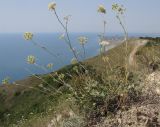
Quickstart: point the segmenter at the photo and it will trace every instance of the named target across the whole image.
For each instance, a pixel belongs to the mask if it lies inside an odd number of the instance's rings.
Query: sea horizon
[[[20,80],[25,78],[32,75],[25,70],[28,69],[35,74],[43,74],[47,73],[32,65],[28,65],[26,61],[27,56],[30,55],[34,55],[37,59],[37,63],[42,66],[46,66],[49,63],[53,63],[54,65],[53,71],[57,70],[63,67],[64,66],[69,65],[71,60],[73,57],[72,53],[69,51],[67,46],[65,42],[64,41],[59,39],[59,36],[62,34],[58,32],[50,33],[52,32],[41,32],[37,33],[34,33],[34,40],[38,43],[39,43],[48,48],[55,53],[58,57],[59,58],[63,60],[63,64],[57,59],[52,57],[48,54],[42,50],[35,46],[30,42],[23,39],[23,33],[0,33],[0,41],[1,45],[0,50],[0,57],[1,61],[0,66],[0,81],[1,81],[6,77],[10,77],[11,81]],[[78,36],[84,36],[88,37],[88,42],[86,45],[86,55],[87,55],[86,59],[89,58],[96,56],[99,52],[98,37],[98,33],[90,32],[91,33],[85,32],[84,33],[78,32],[73,32],[75,33],[70,33],[73,47],[74,47],[80,52],[81,52],[81,48],[77,40]],[[152,34],[148,35],[143,33],[139,34],[139,33],[131,33],[130,32],[129,37],[137,37],[144,36],[155,37],[160,35],[158,34]],[[121,39],[123,34],[121,33],[110,33],[106,34],[106,39],[116,38]],[[110,46],[109,45],[108,49],[112,48],[115,44]],[[48,73],[50,72],[49,70]]]

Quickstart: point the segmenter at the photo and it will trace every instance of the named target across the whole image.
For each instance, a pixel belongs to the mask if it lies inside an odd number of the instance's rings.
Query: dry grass
[[[27,87],[19,87],[12,85],[1,86],[1,90],[9,91],[5,96],[6,102],[5,100],[4,104],[12,104],[7,106],[9,110],[9,113],[14,113],[20,109],[20,114],[14,117],[18,119],[19,115],[27,115],[26,121],[19,121],[23,122],[20,125],[25,127],[30,126],[35,127],[40,126],[44,124],[43,126],[48,126],[59,114],[62,117],[72,112],[77,118],[82,119],[83,123],[87,122],[88,126],[90,127],[99,123],[102,122],[104,117],[110,118],[109,116],[120,111],[121,110],[125,110],[129,108],[133,105],[138,104],[137,102],[142,89],[139,86],[141,82],[144,82],[144,77],[154,71],[153,66],[151,64],[159,66],[159,58],[160,54],[159,50],[159,46],[154,46],[150,47],[146,46],[139,48],[135,55],[136,63],[139,66],[134,67],[128,66],[129,73],[127,79],[128,81],[126,85],[124,72],[126,63],[125,58],[125,45],[124,43],[110,50],[102,55],[108,58],[107,62],[102,59],[102,56],[97,56],[88,60],[84,61],[85,67],[87,67],[88,72],[87,73],[82,69],[78,70],[78,74],[73,68],[78,65],[67,67],[64,69],[59,70],[58,73],[66,73],[66,70],[73,74],[71,77],[66,75],[64,80],[71,85],[72,90],[65,87],[61,84],[57,84],[46,75],[42,76],[43,78],[53,86],[60,87],[64,93],[63,95],[55,94],[55,96],[49,96],[40,92],[28,88],[28,86],[36,87],[43,82],[33,77],[31,77],[25,80],[19,81],[16,83],[22,84]],[[134,50],[134,45],[138,39],[130,39],[128,47],[128,58],[130,53]],[[36,111],[34,110],[40,110],[40,112],[36,112],[31,116],[24,113],[27,112]],[[23,103],[31,107],[29,111],[26,106],[24,111],[22,108]],[[20,91],[20,96],[18,93],[15,97],[15,93]],[[65,121],[67,119],[63,119],[59,122]],[[68,116],[67,120],[72,120]],[[16,121],[12,120],[11,123]],[[34,107],[36,103],[37,107]],[[45,84],[47,88],[49,87]],[[44,106],[46,110],[42,107]],[[44,105],[40,104],[44,103]]]

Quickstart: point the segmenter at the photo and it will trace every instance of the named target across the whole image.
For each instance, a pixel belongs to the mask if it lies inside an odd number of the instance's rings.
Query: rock
[[[160,105],[150,104],[149,105],[139,106],[136,105],[132,107],[127,111],[119,111],[115,116],[105,119],[104,123],[98,127],[160,127]]]

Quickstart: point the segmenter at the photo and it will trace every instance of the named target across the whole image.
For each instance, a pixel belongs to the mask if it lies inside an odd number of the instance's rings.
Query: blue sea
[[[53,70],[56,70],[66,65],[70,64],[70,62],[73,57],[73,56],[69,49],[67,44],[62,40],[58,39],[61,34],[57,33],[42,33],[34,34],[34,41],[35,41],[39,44],[44,46],[55,54],[58,57],[54,57],[50,55],[40,48],[34,45],[33,44],[32,42],[24,40],[23,35],[23,33],[14,33],[16,34],[10,33],[12,34],[8,33],[6,34],[0,34],[0,82],[6,77],[10,77],[12,81],[19,80],[24,78],[30,75],[31,72],[35,74],[40,74],[47,73],[42,70],[42,69],[35,67],[37,66],[27,64],[26,59],[28,55],[34,55],[36,58],[36,63],[41,66],[45,66],[49,63],[53,63],[54,65]],[[97,42],[98,38],[97,34],[89,33],[82,34],[73,33],[69,36],[71,36],[72,44],[75,49],[80,52],[82,51],[77,39],[79,36],[83,36],[84,35],[88,37],[88,42],[86,45],[86,54],[87,58],[94,56],[98,54],[98,47],[99,47]],[[32,71],[30,72],[26,71],[26,69]]]
[[[34,34],[34,39],[37,43],[46,47],[56,55],[58,57],[53,57],[47,53],[43,50],[34,45],[29,41],[25,41],[23,37],[23,33],[4,33],[0,34],[0,85],[2,80],[6,77],[10,77],[11,81],[13,81],[23,79],[31,75],[31,72],[35,74],[41,74],[48,73],[41,69],[36,67],[37,66],[27,64],[26,59],[28,55],[34,55],[37,59],[36,58],[36,63],[41,66],[45,66],[49,63],[53,63],[54,65],[53,71],[54,70],[56,70],[66,65],[70,64],[71,59],[73,58],[73,54],[69,51],[69,49],[67,45],[64,41],[59,39],[59,36],[62,34],[56,33],[40,33]],[[73,47],[79,52],[81,53],[82,49],[78,42],[77,38],[80,36],[84,36],[84,35],[88,37],[88,42],[86,45],[86,58],[89,58],[95,56],[99,53],[98,37],[98,33],[73,33],[70,35]],[[121,36],[117,34],[113,34],[109,35],[111,36]],[[138,34],[133,34],[134,36],[138,36]],[[109,47],[109,48],[113,47],[114,44]],[[28,70],[32,71],[30,72],[26,71]]]

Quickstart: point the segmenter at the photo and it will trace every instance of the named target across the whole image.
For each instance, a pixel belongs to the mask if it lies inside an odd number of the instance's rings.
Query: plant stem
[[[47,74],[48,71],[45,67],[41,66],[36,63],[34,65],[39,68],[46,72]],[[55,79],[53,75],[50,73],[49,72],[49,76],[54,79],[57,83],[63,84],[63,83]]]
[[[85,46],[83,44],[82,46],[84,54],[84,60],[86,57]]]
[[[70,37],[68,31],[68,21],[66,21],[66,26],[63,24],[58,15],[55,9],[54,8],[54,13],[58,21],[61,25],[63,29],[64,29],[67,36],[67,43],[69,46],[69,47],[71,50],[78,63],[79,63],[82,68],[86,70],[86,69],[81,63],[79,60],[75,50],[74,49],[71,43]]]
[[[60,59],[59,63],[65,63],[61,60],[63,59],[61,59],[58,57],[56,56],[58,55],[56,55],[51,51],[46,48],[46,47],[39,44],[33,40],[31,42],[36,46],[40,48],[46,52],[54,58],[58,59],[56,58]]]
[[[64,29],[67,36],[67,43],[69,46],[69,47],[73,53],[74,57],[77,59],[78,63],[79,61],[74,49],[73,49],[69,35],[68,30],[68,21],[66,21],[66,26],[63,24],[58,15],[55,9],[54,11],[55,15],[58,21],[61,25],[63,29]]]
[[[28,69],[26,68],[25,70],[29,72],[31,75],[40,80],[44,83],[45,83],[49,86],[51,86],[49,83],[39,76],[38,76],[32,72]],[[58,93],[63,93],[53,87],[49,87],[52,89],[53,89]],[[48,89],[46,89],[49,91],[52,91]]]
[[[31,42],[36,46],[37,46],[45,51],[49,54],[54,57],[58,57],[56,55],[49,50],[44,46],[43,46],[32,40]]]
[[[126,64],[125,67],[126,71],[125,72],[126,78],[126,82],[127,84],[128,72],[128,65],[127,61],[128,55],[128,34],[125,27],[122,22],[120,17],[117,13],[117,16],[116,16],[119,21],[120,24],[123,30],[124,34],[125,48],[125,60]]]

